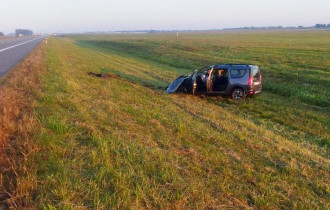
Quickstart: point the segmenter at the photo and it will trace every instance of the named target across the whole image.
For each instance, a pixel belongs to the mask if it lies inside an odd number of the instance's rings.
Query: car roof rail
[[[241,65],[248,66],[250,64],[241,64],[235,63],[231,63],[229,64],[224,64],[227,65],[232,65],[230,66],[235,65]]]
[[[240,64],[230,63],[228,64],[218,64],[214,66],[232,66],[237,65],[244,66],[248,66],[252,64]]]

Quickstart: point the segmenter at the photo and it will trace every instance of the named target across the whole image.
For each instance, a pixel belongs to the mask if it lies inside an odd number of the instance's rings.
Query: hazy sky
[[[330,23],[330,0],[0,0],[0,31],[7,33],[11,33],[17,28],[27,28],[37,32],[75,32],[98,31],[129,30],[154,29],[218,29],[232,27],[255,26],[296,26],[300,25],[307,26],[315,25],[317,23]]]

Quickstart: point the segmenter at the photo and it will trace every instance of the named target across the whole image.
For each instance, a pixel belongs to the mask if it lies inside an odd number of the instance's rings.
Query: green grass
[[[326,88],[329,88],[329,76],[328,67],[330,64],[329,46],[330,42],[328,38],[329,32],[320,33],[312,32],[304,34],[284,32],[282,33],[264,33],[258,34],[252,33],[240,34],[205,34],[201,36],[200,34],[184,34],[178,38],[173,34],[167,35],[132,36],[128,38],[123,38],[120,36],[114,37],[90,36],[84,39],[77,37],[77,43],[82,46],[88,47],[105,52],[111,52],[116,51],[117,53],[130,55],[170,66],[175,68],[192,69],[198,68],[216,63],[252,63],[259,64],[261,68],[265,70],[265,89],[272,93],[280,95],[284,94],[288,97],[298,98],[304,102],[324,107],[330,107],[329,98],[330,96]],[[284,86],[277,83],[280,81],[289,83]],[[308,43],[302,43],[304,39],[308,39]],[[300,89],[301,85],[307,86]],[[179,70],[180,73],[187,71]]]
[[[38,167],[34,175],[38,181],[30,201],[33,206],[46,209],[59,208],[243,208],[251,206],[257,208],[295,208],[300,209],[329,208],[329,92],[330,32],[306,32],[187,34],[177,37],[173,34],[71,36],[66,38],[51,38],[46,49],[48,72],[42,78],[36,113],[41,129],[36,132],[36,143],[42,149],[31,159],[30,164]],[[259,65],[262,69],[264,90],[262,94],[248,99],[241,104],[232,102],[229,98],[182,95],[167,95],[162,89],[177,76],[190,73],[194,69],[221,62],[228,63],[251,63]],[[89,76],[88,72],[110,72],[121,76],[118,80],[113,78],[106,80]]]
[[[217,63],[251,63],[259,65],[263,71],[265,97],[260,97],[260,101],[248,101],[249,106],[242,106],[249,109],[253,113],[269,113],[272,109],[272,114],[266,118],[273,117],[272,121],[276,121],[292,129],[299,123],[299,128],[311,135],[312,141],[329,148],[329,128],[330,120],[326,117],[329,113],[330,101],[329,91],[330,87],[329,73],[330,59],[330,49],[329,32],[308,32],[302,33],[283,32],[279,33],[250,33],[234,34],[230,33],[218,34],[184,34],[179,38],[172,34],[161,35],[119,36],[86,36],[74,37],[78,45],[102,52],[142,59],[141,63],[148,63],[162,70],[145,72],[144,68],[138,70],[139,75],[133,75],[140,78],[129,79],[136,82],[143,80],[142,84],[147,83],[154,85],[157,81],[163,88],[175,77],[182,74],[189,74],[194,69]],[[122,76],[126,72],[131,73],[137,71],[130,69],[118,71],[108,70]],[[146,79],[144,72],[151,77],[156,77],[154,82]],[[251,110],[254,104],[265,107],[260,110],[255,108]],[[282,114],[278,115],[279,110]],[[276,100],[272,100],[275,96]],[[300,115],[308,115],[303,117]]]

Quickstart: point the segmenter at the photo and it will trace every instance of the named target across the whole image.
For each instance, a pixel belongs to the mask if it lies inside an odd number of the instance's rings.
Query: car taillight
[[[252,85],[253,83],[253,77],[250,77],[248,81],[248,85]]]
[[[260,74],[260,85],[262,82],[262,76]]]

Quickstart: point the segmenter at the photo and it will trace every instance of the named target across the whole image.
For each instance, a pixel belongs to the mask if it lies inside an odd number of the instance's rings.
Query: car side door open
[[[191,77],[192,79],[192,91],[193,95],[196,95],[197,91],[197,87],[196,78],[198,70],[195,70]]]
[[[192,91],[194,95],[198,93],[207,93],[207,82],[210,72],[211,71],[213,67],[206,67],[208,68],[204,68],[194,73],[192,77],[193,85]]]
[[[222,69],[215,69],[213,74],[212,77],[212,92],[218,93],[216,92],[222,92],[226,90],[228,86],[229,82],[228,75],[228,70],[226,69],[220,68]]]
[[[207,82],[207,93],[212,93],[213,91],[212,89],[213,85],[213,77],[215,70],[213,67],[210,71],[209,75],[206,82]]]

